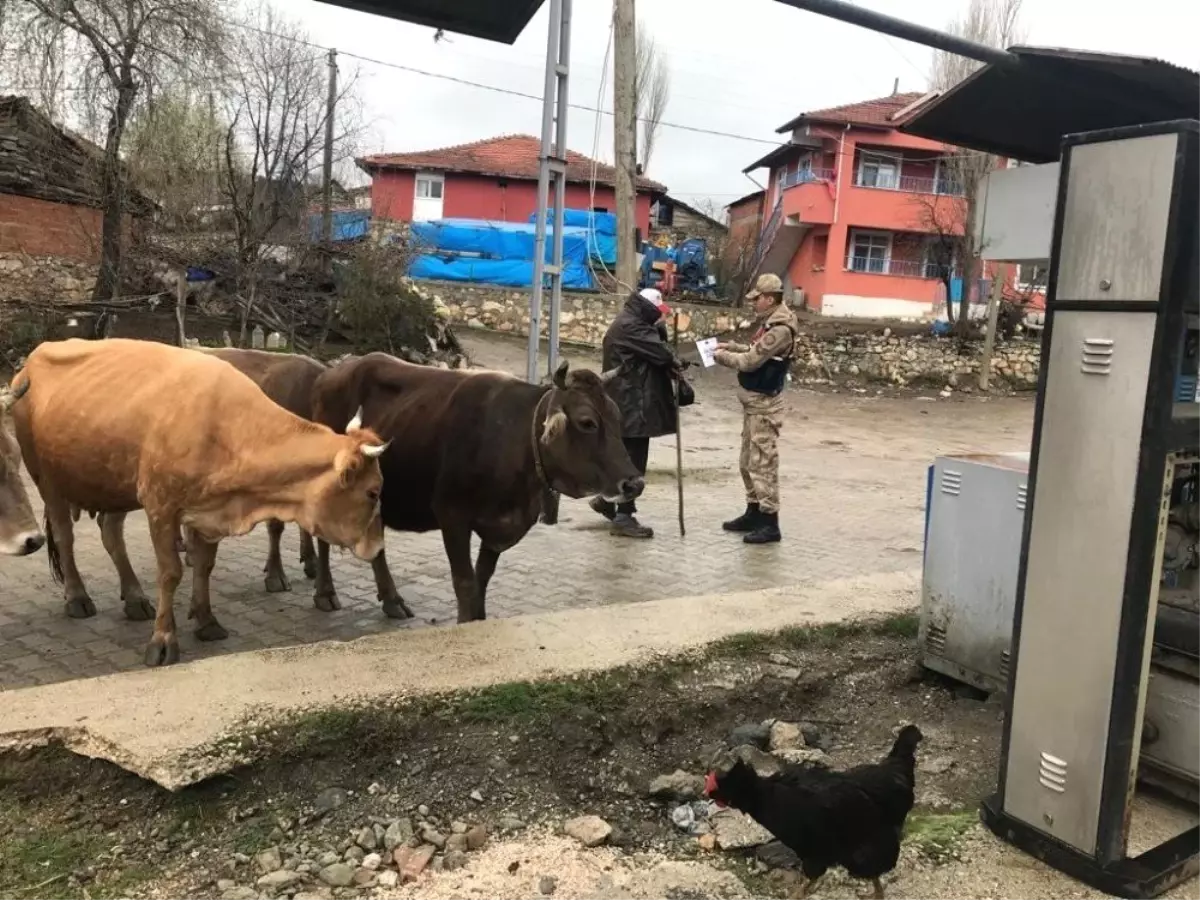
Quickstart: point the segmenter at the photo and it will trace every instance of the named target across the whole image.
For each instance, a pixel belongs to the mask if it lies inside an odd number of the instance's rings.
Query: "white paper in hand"
[[[715,364],[714,355],[718,340],[714,337],[699,340],[695,343],[703,366],[706,367],[711,367]]]

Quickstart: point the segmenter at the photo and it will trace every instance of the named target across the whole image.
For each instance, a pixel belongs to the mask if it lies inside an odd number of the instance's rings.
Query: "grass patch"
[[[915,845],[920,854],[935,861],[941,862],[953,857],[966,834],[979,822],[978,813],[974,808],[948,813],[911,813],[905,825],[905,840]]]
[[[105,850],[105,840],[98,835],[72,831],[60,832],[38,831],[9,841],[0,848],[0,896],[67,896],[67,879],[74,873],[95,865]],[[93,882],[89,882],[89,892],[93,898],[128,897],[131,888],[150,879],[154,874],[148,867],[138,864],[102,874]]]
[[[710,655],[746,658],[761,656],[778,650],[802,650],[831,648],[845,640],[866,635],[874,635],[915,640],[918,634],[919,624],[918,614],[912,610],[887,616],[810,626],[792,626],[775,632],[735,634],[713,643],[709,649]]]

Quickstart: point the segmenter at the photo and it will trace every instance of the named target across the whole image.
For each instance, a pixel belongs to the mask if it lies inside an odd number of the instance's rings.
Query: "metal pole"
[[[635,91],[636,45],[635,0],[614,0],[614,129],[615,195],[617,211],[617,257],[616,274],[619,292],[633,291],[636,284],[636,249],[634,236],[636,227],[636,100]]]
[[[1006,65],[1017,63],[1017,58],[1008,52],[853,5],[843,0],[777,0],[783,4],[859,26],[905,40],[931,47],[986,63]]]
[[[684,509],[684,495],[680,403],[681,380],[683,376],[681,371],[676,374],[674,388],[674,397],[676,420],[676,448],[678,520],[681,537],[685,537],[686,533]],[[679,359],[679,313],[675,312],[673,318],[673,345],[675,357]]]
[[[322,252],[323,265],[328,272],[332,261],[329,251],[332,243],[332,184],[334,129],[334,122],[337,92],[337,49],[329,49],[328,54],[328,85],[324,148],[322,194]]]
[[[564,258],[564,213],[566,198],[567,125],[571,14],[572,0],[561,0],[561,13],[560,36],[558,51],[557,80],[555,153],[557,158],[563,161],[564,170],[554,173],[555,210],[553,235],[552,262],[554,269],[551,279],[551,299],[548,341],[548,373],[552,376],[558,365],[560,321],[562,301],[562,282]]]
[[[545,262],[546,221],[553,154],[552,141],[558,82],[559,47],[561,36],[562,8],[563,0],[550,0],[549,25],[544,87],[539,174],[537,189],[537,211],[532,282],[531,286],[527,364],[527,381],[534,384],[538,378],[538,359],[540,343],[541,308]]]

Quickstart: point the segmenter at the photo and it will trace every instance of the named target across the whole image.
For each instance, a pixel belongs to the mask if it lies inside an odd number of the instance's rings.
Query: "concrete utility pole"
[[[331,258],[329,254],[329,248],[332,242],[332,187],[334,128],[337,91],[337,49],[329,49],[328,54],[328,85],[323,167],[322,200],[322,241],[324,266],[328,271],[331,267]]]
[[[994,270],[987,314],[987,329],[980,359],[979,388],[984,391],[989,390],[991,369],[998,323],[998,315],[1003,289],[1003,284],[1007,276],[1007,267],[999,264]]]
[[[614,0],[614,102],[615,192],[617,212],[617,257],[616,272],[619,292],[632,291],[636,285],[635,245],[634,236],[636,225],[636,98],[635,94],[636,48],[635,0]]]

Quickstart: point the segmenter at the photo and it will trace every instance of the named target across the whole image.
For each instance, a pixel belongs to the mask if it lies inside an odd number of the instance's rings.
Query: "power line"
[[[539,95],[437,72],[390,61],[377,59],[339,49],[339,55],[365,63],[398,70],[496,93],[542,102],[543,98]],[[725,131],[663,121],[659,121],[659,125],[667,128],[749,142],[774,146],[778,145],[779,141],[756,138]],[[227,23],[272,37],[288,40],[326,52],[331,48],[299,38],[271,33],[250,24],[231,21]],[[612,112],[598,107],[585,104],[568,103],[571,108],[612,117]],[[645,123],[645,118],[637,120]]]

